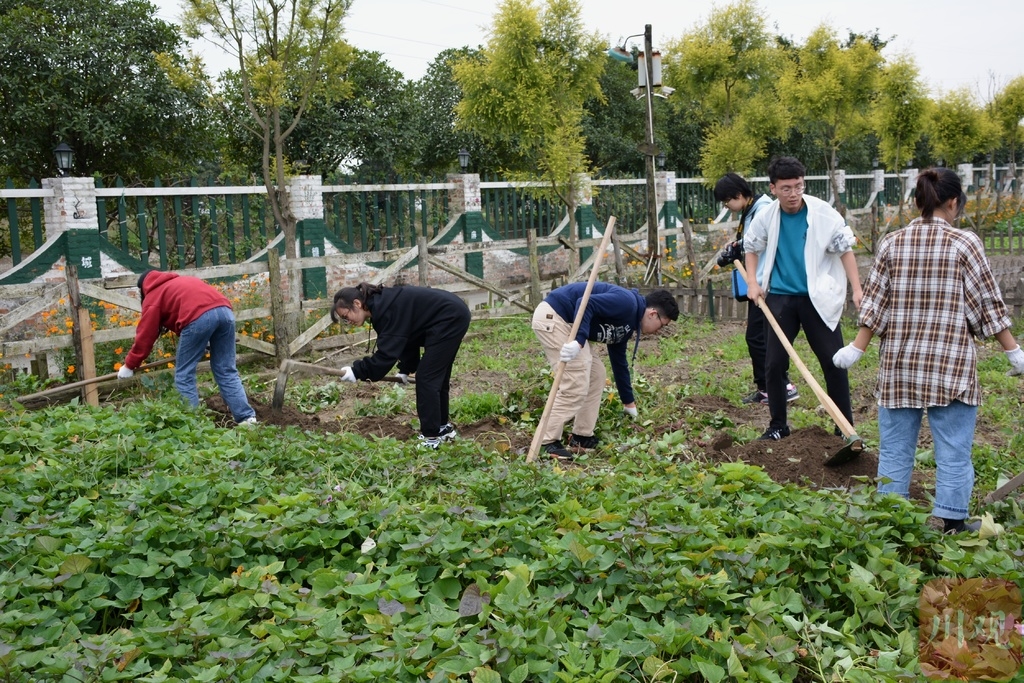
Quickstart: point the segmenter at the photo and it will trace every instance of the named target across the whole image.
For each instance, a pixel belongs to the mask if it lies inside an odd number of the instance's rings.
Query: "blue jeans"
[[[974,481],[974,471],[971,455],[978,407],[956,401],[948,405],[927,407],[930,429],[933,437],[936,466],[935,498],[932,515],[947,519],[966,519]],[[924,409],[914,408],[889,409],[879,406],[879,419],[880,440],[878,476],[893,480],[879,485],[878,490],[908,497],[911,476]]]
[[[178,391],[193,408],[199,405],[196,372],[197,367],[209,346],[211,370],[220,389],[220,392],[236,423],[255,416],[255,412],[249,404],[236,367],[235,322],[232,310],[225,306],[208,311],[182,329],[177,350],[175,373],[175,385]]]

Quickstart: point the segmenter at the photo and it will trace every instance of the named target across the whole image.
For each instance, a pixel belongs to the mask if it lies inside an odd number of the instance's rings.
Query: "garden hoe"
[[[292,372],[303,372],[309,374],[315,374],[337,376],[342,376],[346,373],[341,369],[321,366],[315,364],[286,359],[281,363],[275,386],[272,402],[272,409],[279,413],[283,407],[286,388],[289,377]],[[404,383],[402,379],[396,376],[392,376],[378,380],[385,382]],[[414,384],[416,379],[410,378],[407,383]]]
[[[824,460],[825,466],[838,466],[858,457],[863,450],[863,441],[856,433],[854,428],[838,408],[832,399],[822,388],[799,357],[783,331],[766,305],[764,299],[760,298],[756,303],[761,309],[777,336],[803,377],[827,412],[839,428],[845,438],[844,446]],[[739,260],[735,260],[734,265],[742,276],[746,279],[745,269]]]
[[[118,379],[118,373],[115,372],[67,384],[57,386],[38,392],[17,397],[15,400],[23,405],[40,401],[50,402],[53,396],[62,394],[94,384]],[[174,357],[143,364],[135,372],[160,367],[175,361]]]

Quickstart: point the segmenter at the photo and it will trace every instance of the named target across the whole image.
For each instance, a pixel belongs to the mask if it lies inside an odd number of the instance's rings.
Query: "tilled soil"
[[[849,462],[836,466],[825,466],[825,460],[844,446],[844,439],[819,426],[794,430],[790,436],[778,441],[754,441],[737,444],[726,432],[716,432],[710,438],[689,445],[695,456],[708,462],[743,462],[761,467],[777,483],[791,483],[817,489],[848,488],[855,484],[868,482],[877,475],[877,455],[867,450]],[[323,433],[350,432],[370,436],[408,440],[416,437],[412,414],[381,417],[357,417],[330,410],[316,415],[306,415],[287,405],[279,411],[250,398],[260,423]],[[488,450],[525,455],[533,435],[502,419],[491,417],[475,424],[456,425],[460,438],[473,440]],[[704,395],[688,397],[680,402],[680,410],[697,414],[723,414],[735,424],[767,424],[767,406],[737,406],[720,396]],[[222,415],[220,421],[226,428],[233,424],[221,397],[213,396],[206,400],[208,408]],[[915,471],[911,492],[912,498],[925,499],[928,483],[921,472]],[[653,433],[661,434],[681,428],[681,423],[650,427]],[[361,384],[358,390],[364,398],[382,389],[378,386]]]

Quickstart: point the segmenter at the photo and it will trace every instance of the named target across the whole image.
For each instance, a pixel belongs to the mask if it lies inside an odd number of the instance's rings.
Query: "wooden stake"
[[[91,322],[88,309],[82,306],[77,271],[77,266],[68,262],[66,266],[66,278],[68,289],[68,297],[70,316],[72,320],[72,335],[78,372],[78,376],[85,382],[96,378],[95,355]],[[97,389],[94,383],[83,384],[82,396],[86,404],[92,406],[99,406]]]

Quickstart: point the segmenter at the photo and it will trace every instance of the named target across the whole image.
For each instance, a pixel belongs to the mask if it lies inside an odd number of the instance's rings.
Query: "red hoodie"
[[[216,289],[198,278],[166,272],[152,271],[143,279],[142,288],[144,298],[134,343],[124,363],[133,371],[148,357],[163,328],[180,335],[182,329],[208,311],[220,307],[231,307],[230,301]]]

